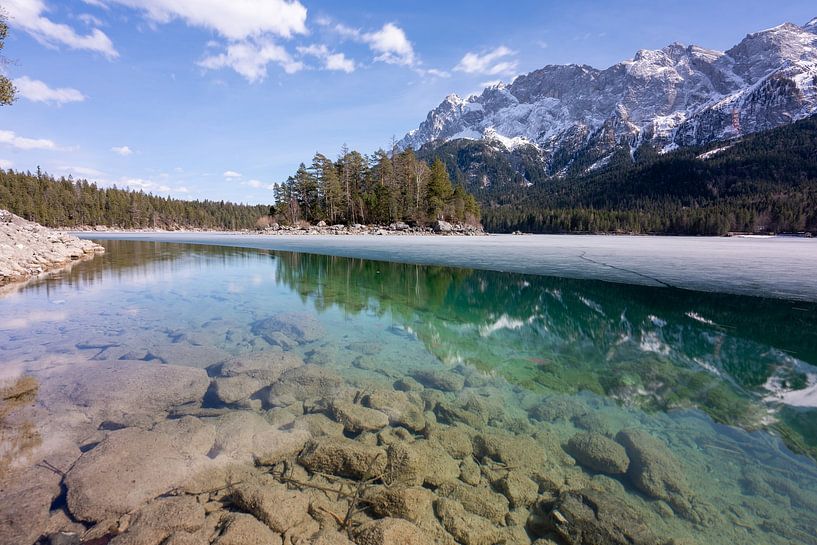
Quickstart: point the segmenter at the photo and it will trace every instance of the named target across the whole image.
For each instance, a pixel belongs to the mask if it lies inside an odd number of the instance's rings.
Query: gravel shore
[[[104,247],[90,241],[82,240],[72,235],[48,229],[36,223],[28,221],[5,210],[0,210],[0,285],[23,280],[63,266],[70,262],[104,252]]]

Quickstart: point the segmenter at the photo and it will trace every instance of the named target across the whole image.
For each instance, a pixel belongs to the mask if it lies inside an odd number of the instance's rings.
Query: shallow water
[[[544,425],[563,441],[589,426],[611,432],[636,425],[664,441],[680,461],[691,488],[714,511],[709,524],[702,527],[666,513],[665,505],[645,497],[621,479],[621,487],[665,535],[694,538],[701,543],[817,543],[817,358],[817,304],[600,281],[393,263],[340,257],[213,246],[106,240],[107,254],[0,297],[0,377],[25,372],[48,382],[48,367],[82,361],[136,361],[202,367],[270,346],[254,329],[260,320],[280,312],[305,312],[317,318],[325,333],[318,342],[294,347],[308,363],[320,361],[339,371],[350,384],[400,379],[410,367],[446,368],[467,375],[475,390],[500,409],[489,421],[511,430]],[[545,400],[553,408],[545,420],[537,409]]]

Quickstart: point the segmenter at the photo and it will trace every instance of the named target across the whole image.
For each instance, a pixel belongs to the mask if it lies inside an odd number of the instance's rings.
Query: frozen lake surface
[[[486,237],[344,236],[250,235],[223,233],[98,233],[77,233],[84,238],[138,240],[208,244],[291,251],[415,264],[438,265],[584,279],[653,286],[668,286],[685,289],[817,302],[817,240],[798,238],[713,238],[559,235],[494,235]]]

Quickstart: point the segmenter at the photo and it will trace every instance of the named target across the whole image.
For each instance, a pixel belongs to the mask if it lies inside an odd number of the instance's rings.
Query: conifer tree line
[[[0,209],[6,209],[26,219],[50,227],[73,227],[103,225],[120,228],[151,228],[174,229],[180,227],[225,230],[254,229],[259,217],[270,214],[270,207],[265,205],[245,205],[222,201],[190,201],[158,196],[114,187],[102,188],[85,180],[75,181],[69,178],[54,178],[39,171],[35,174],[0,169]]]
[[[369,156],[350,150],[344,145],[337,160],[333,160],[321,153],[316,153],[309,165],[301,163],[296,172],[282,183],[273,185],[276,213],[272,220],[287,224],[296,224],[303,221],[313,223],[324,221],[329,224],[390,224],[396,222],[404,222],[414,225],[424,225],[439,219],[455,222],[477,224],[480,218],[480,209],[475,198],[459,184],[452,185],[447,169],[439,159],[429,165],[417,157],[411,148],[401,151],[394,148],[391,154],[381,149]]]

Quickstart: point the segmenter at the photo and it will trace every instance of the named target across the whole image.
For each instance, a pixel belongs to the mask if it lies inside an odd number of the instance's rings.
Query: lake
[[[215,436],[196,464],[230,457],[243,460],[222,437],[235,415],[258,417],[270,428],[308,432],[310,442],[296,465],[303,479],[321,477],[323,485],[375,477],[329,466],[316,455],[330,436],[387,453],[389,471],[395,472],[395,448],[416,449],[425,469],[405,482],[434,495],[436,520],[415,523],[436,541],[524,543],[543,536],[557,543],[581,543],[592,527],[602,543],[817,543],[817,293],[814,242],[798,240],[655,239],[640,237],[496,237],[462,240],[326,240],[200,235],[100,235],[107,254],[6,293],[0,300],[0,376],[9,381],[23,373],[37,380],[37,396],[5,413],[3,459],[9,479],[37,478],[44,462],[58,469],[43,486],[48,503],[28,526],[47,528],[60,512],[77,528],[93,528],[167,491],[158,489],[116,510],[93,502],[105,494],[90,483],[116,437],[179,421],[212,424]],[[162,383],[99,378],[128,367],[139,369],[189,367],[207,371],[201,397],[143,398],[144,390],[162,390]],[[197,491],[211,514],[236,510],[229,494]],[[274,376],[259,361],[288,361]],[[371,484],[391,490],[396,485],[380,474]],[[284,461],[260,462],[256,452],[254,465],[276,469]],[[383,516],[373,503],[359,517]],[[20,514],[0,506],[6,524]],[[454,446],[454,436],[467,438],[465,451]]]

